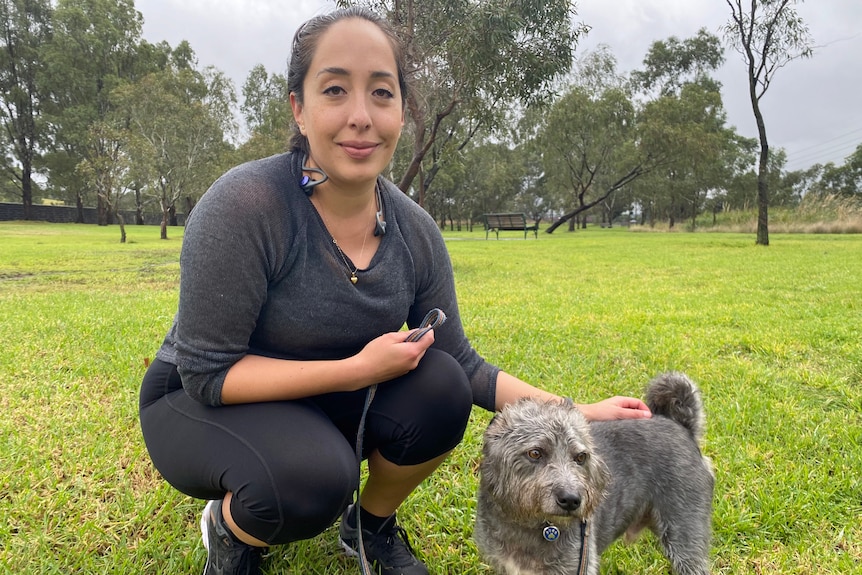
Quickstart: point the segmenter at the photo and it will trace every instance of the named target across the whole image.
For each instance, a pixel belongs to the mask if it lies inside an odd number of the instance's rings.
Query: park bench
[[[523,213],[486,213],[483,217],[487,241],[489,232],[493,231],[499,240],[499,231],[524,231],[524,239],[527,239],[527,233],[532,231],[537,240],[538,222],[531,225],[527,225],[527,216]]]

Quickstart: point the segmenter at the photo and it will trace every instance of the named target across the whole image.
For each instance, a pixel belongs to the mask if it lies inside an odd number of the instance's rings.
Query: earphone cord
[[[431,330],[443,324],[447,320],[444,312],[438,308],[434,308],[427,313],[420,325],[420,329],[413,332],[406,338],[405,342],[414,342],[419,340]],[[355,518],[358,537],[358,550],[361,575],[371,575],[372,571],[366,556],[362,534],[360,504],[361,482],[360,477],[356,492]],[[360,468],[361,475],[362,447],[366,418],[377,389],[377,383],[368,388],[365,401],[357,430],[356,449],[357,464]]]

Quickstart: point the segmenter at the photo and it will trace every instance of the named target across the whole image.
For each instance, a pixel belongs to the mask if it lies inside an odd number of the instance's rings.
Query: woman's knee
[[[454,358],[446,353],[430,349],[418,368],[396,387],[392,389],[379,407],[382,418],[377,429],[381,437],[378,447],[381,453],[388,461],[400,465],[414,465],[433,459],[453,449],[462,440],[472,406],[472,395],[467,376]]]
[[[320,464],[325,457],[321,457],[315,462],[299,460],[293,462],[292,468],[283,473],[276,469],[266,478],[250,479],[234,491],[231,503],[231,512],[237,524],[250,534],[272,545],[282,544],[314,537],[332,525],[351,501],[358,483],[359,473],[355,459],[330,461],[328,466]]]
[[[421,393],[421,399],[427,407],[427,411],[439,410],[447,412],[457,419],[468,419],[472,406],[472,392],[469,380],[463,369],[454,357],[440,350],[429,349],[425,357],[417,370],[417,381],[413,384]]]

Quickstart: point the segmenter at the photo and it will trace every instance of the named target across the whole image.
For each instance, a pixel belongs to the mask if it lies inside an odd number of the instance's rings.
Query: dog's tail
[[[668,417],[688,429],[697,443],[701,444],[705,430],[705,413],[699,388],[688,376],[679,372],[668,372],[657,376],[649,384],[646,391],[646,402],[653,414]]]

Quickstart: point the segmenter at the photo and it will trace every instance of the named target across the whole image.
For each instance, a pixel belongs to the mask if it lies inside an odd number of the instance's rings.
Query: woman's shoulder
[[[294,187],[298,188],[291,160],[291,154],[285,153],[240,164],[230,169],[217,179],[203,195],[195,208],[208,212],[218,212],[227,211],[236,215],[249,212],[265,213],[286,208],[292,196],[298,196]]]
[[[249,193],[265,191],[275,188],[282,188],[294,178],[290,153],[283,153],[265,158],[248,161],[231,168],[215,181],[207,192],[218,191],[225,194],[225,190],[232,190],[238,193],[242,192]]]

